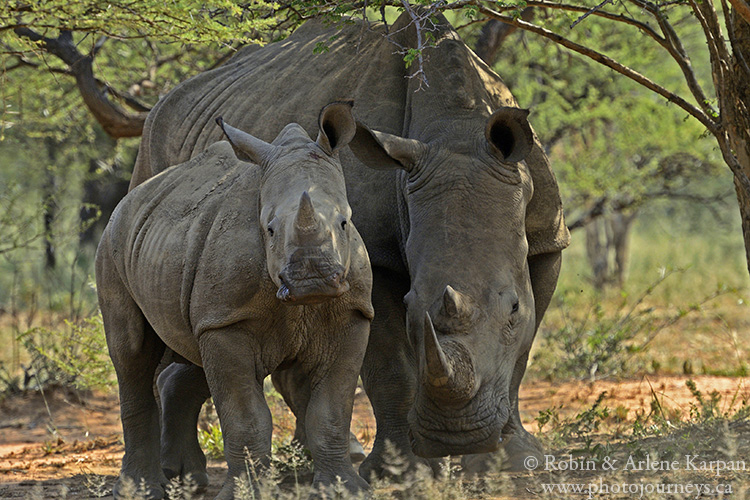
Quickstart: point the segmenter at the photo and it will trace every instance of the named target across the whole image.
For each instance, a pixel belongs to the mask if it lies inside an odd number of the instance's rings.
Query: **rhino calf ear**
[[[261,166],[273,153],[276,147],[245,132],[235,128],[223,121],[222,117],[218,117],[216,121],[233,147],[238,158],[251,161]]]
[[[404,138],[390,134],[373,130],[366,125],[358,121],[355,135],[349,147],[357,158],[370,168],[381,170],[400,168],[409,172],[413,170],[427,150],[427,145],[417,140]]]
[[[531,151],[534,139],[532,130],[528,122],[528,110],[510,107],[502,107],[493,113],[486,124],[485,135],[493,153],[497,155],[501,161],[512,163],[523,161]]]
[[[355,134],[356,126],[352,113],[353,101],[343,101],[341,102],[334,102],[327,105],[320,112],[318,121],[319,129],[319,133],[316,142],[327,154],[331,155],[350,143]]]

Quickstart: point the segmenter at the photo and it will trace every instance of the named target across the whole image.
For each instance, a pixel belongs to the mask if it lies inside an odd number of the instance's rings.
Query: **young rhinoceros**
[[[219,122],[231,143],[217,142],[200,155],[153,178],[128,194],[117,208],[103,234],[96,259],[97,287],[107,340],[119,383],[125,447],[121,475],[113,493],[118,497],[125,477],[146,482],[149,498],[162,498],[166,481],[159,460],[159,416],[152,388],[154,373],[166,346],[189,361],[203,367],[216,405],[224,437],[228,476],[218,498],[233,498],[234,478],[246,471],[245,452],[266,465],[270,459],[272,418],[263,396],[263,379],[279,367],[297,366],[306,372],[313,389],[306,412],[307,440],[315,465],[314,486],[327,485],[341,477],[352,492],[368,486],[353,470],[349,457],[349,430],[354,394],[373,316],[370,263],[364,245],[352,222],[338,152],[352,139],[355,129],[350,103],[332,103],[320,111],[318,140],[313,142],[298,124],[288,124],[271,144]],[[251,162],[239,161],[234,152]]]

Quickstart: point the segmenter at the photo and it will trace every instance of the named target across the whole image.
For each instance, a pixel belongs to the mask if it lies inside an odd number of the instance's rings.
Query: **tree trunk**
[[[624,284],[627,275],[629,260],[630,231],[637,215],[636,210],[629,214],[625,214],[621,212],[615,212],[609,217],[610,237],[609,245],[614,255],[613,281],[621,288]]]
[[[115,160],[111,167],[102,172],[99,168],[101,161],[93,157],[89,162],[89,168],[83,186],[82,206],[79,216],[82,223],[83,230],[79,236],[79,243],[97,245],[101,234],[117,204],[127,194],[129,183],[129,176],[124,175],[126,169],[119,160]],[[112,156],[117,143],[111,137],[104,133],[97,132],[97,148],[100,157],[107,157]],[[132,164],[128,166],[132,172]]]
[[[53,138],[47,137],[45,143],[48,159],[48,164],[45,170],[45,182],[43,186],[43,203],[44,211],[43,215],[44,227],[45,261],[45,267],[48,269],[54,269],[56,265],[56,250],[54,242],[53,226],[58,214],[58,206],[55,198],[57,193],[57,180],[55,174],[55,168],[59,144]]]
[[[609,274],[608,254],[606,240],[606,224],[602,217],[590,221],[586,226],[586,251],[587,257],[592,273],[592,281],[596,290],[602,291],[606,284]]]
[[[732,22],[729,28],[733,27],[734,51],[732,65],[732,76],[729,80],[728,90],[731,94],[727,100],[733,108],[727,114],[729,143],[742,171],[746,177],[750,178],[750,67],[750,25],[735,11],[731,14]],[[735,188],[740,210],[748,269],[750,273],[750,191],[747,184],[735,175]]]
[[[497,53],[503,43],[507,37],[518,29],[514,26],[492,19],[484,23],[484,24],[474,48],[475,53],[486,63],[490,66],[493,66],[497,58]],[[521,13],[521,18],[525,21],[531,21],[534,17],[534,8],[525,8]]]
[[[585,226],[586,230],[586,253],[592,273],[592,280],[594,287],[601,292],[608,284],[614,283],[622,287],[626,277],[629,259],[630,230],[636,217],[636,212],[625,214],[618,211],[610,213],[589,221]]]

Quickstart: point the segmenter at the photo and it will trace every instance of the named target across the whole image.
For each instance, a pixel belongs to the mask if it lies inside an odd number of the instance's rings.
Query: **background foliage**
[[[208,7],[197,1],[115,3],[41,1],[5,2],[0,9],[0,333],[6,340],[0,358],[15,373],[30,358],[17,338],[34,327],[62,339],[78,325],[97,311],[92,276],[93,249],[103,222],[128,183],[138,139],[111,139],[82,101],[75,68],[49,48],[49,42],[66,42],[91,62],[97,89],[113,110],[131,119],[141,119],[163,94],[188,77],[224,63],[242,43],[266,43],[282,38],[307,16],[323,15],[334,21],[353,11],[392,22],[400,10],[375,1],[367,4],[307,2],[279,3],[220,1]],[[685,310],[700,316],[690,327],[710,336],[708,324],[721,316],[723,330],[745,332],[743,295],[747,286],[732,180],[713,139],[685,111],[615,73],[550,41],[518,30],[501,44],[494,65],[516,95],[521,106],[532,108],[531,122],[546,145],[561,187],[569,223],[586,227],[587,217],[619,213],[636,214],[632,238],[630,275],[623,287],[596,291],[582,233],[574,231],[573,246],[567,250],[558,292],[541,335],[554,349],[572,350],[565,345],[589,346],[589,360],[575,376],[585,376],[596,362],[598,376],[632,374],[640,370],[681,370],[681,362],[658,354],[639,363],[625,363],[623,356],[598,364],[597,352],[631,354],[639,333]],[[581,15],[538,9],[534,21],[545,28],[563,31],[572,41],[591,44],[626,64],[650,70],[661,84],[683,94],[688,92],[681,69],[657,46],[641,43],[632,27],[616,24],[592,15],[569,28]],[[672,9],[670,20],[693,58],[697,81],[710,89],[712,77],[702,30],[686,10]],[[476,3],[444,4],[452,21],[470,44],[478,43],[482,33]],[[620,316],[637,302],[643,325],[623,325]],[[671,269],[683,269],[638,302],[645,290]],[[568,371],[539,357],[540,370]],[[724,358],[728,372],[742,370],[733,356]],[[415,62],[419,53],[410,51],[403,56]],[[671,324],[660,337],[677,334]],[[522,19],[521,4],[512,12]],[[722,289],[718,299],[703,303]]]

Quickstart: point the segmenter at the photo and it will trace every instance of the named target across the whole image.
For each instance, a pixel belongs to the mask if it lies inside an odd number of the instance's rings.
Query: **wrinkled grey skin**
[[[246,471],[245,452],[267,466],[271,449],[272,418],[263,396],[263,379],[278,369],[291,368],[303,374],[311,392],[305,406],[307,442],[315,464],[314,486],[329,485],[340,476],[353,493],[369,487],[355,472],[348,457],[350,423],[354,394],[373,315],[371,300],[372,277],[366,249],[352,222],[338,153],[351,139],[356,128],[349,103],[334,103],[321,111],[319,137],[314,143],[298,124],[287,125],[271,145],[225,124],[223,128],[232,144],[220,141],[186,163],[173,167],[131,191],[117,208],[102,236],[96,259],[97,287],[108,345],[118,378],[125,446],[121,475],[113,494],[120,497],[123,478],[145,479],[151,498],[162,498],[166,479],[159,460],[159,416],[152,388],[153,375],[166,347],[205,371],[207,387],[186,386],[170,381],[176,389],[211,391],[221,423],[229,471],[218,499],[233,499],[234,478]],[[239,155],[253,163],[237,159],[233,146]]]
[[[384,446],[388,439],[411,461],[448,454],[486,453],[502,446],[513,468],[522,468],[524,455],[542,453],[538,443],[521,425],[518,409],[518,391],[534,335],[556,286],[562,249],[569,243],[557,186],[546,157],[528,124],[502,80],[467,48],[444,19],[440,18],[434,48],[426,49],[424,69],[430,87],[415,93],[418,84],[391,43],[383,37],[384,27],[375,23],[370,31],[355,23],[337,30],[311,20],[282,42],[243,49],[227,65],[188,80],[159,102],[148,118],[131,185],[136,185],[176,161],[184,161],[217,137],[209,118],[220,113],[258,134],[277,118],[295,116],[307,130],[313,129],[316,107],[333,99],[353,98],[356,116],[372,128],[360,126],[350,149],[341,154],[350,202],[373,264],[375,317],[361,375],[378,423],[373,451],[359,469],[364,478],[384,473]],[[308,396],[310,388],[297,384],[294,369],[274,375],[274,382],[295,410]],[[409,16],[402,16],[390,30],[394,41],[405,47],[417,46],[414,28],[405,28]],[[179,423],[193,409],[185,400],[164,415],[172,429],[188,429],[193,422]],[[163,456],[164,462],[188,471],[193,460],[184,455]],[[326,54],[312,55],[319,42],[330,47]],[[304,436],[304,419],[298,422],[297,436]],[[174,435],[165,437],[166,445],[179,439]],[[484,458],[472,456],[480,469]],[[182,383],[200,385],[197,378]]]

